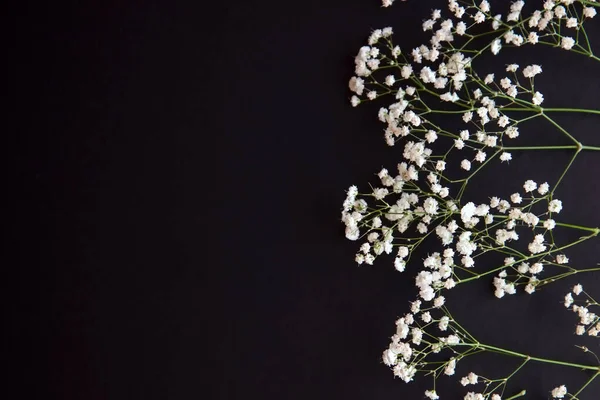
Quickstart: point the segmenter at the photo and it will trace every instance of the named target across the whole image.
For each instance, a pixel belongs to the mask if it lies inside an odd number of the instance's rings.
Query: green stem
[[[596,114],[600,115],[600,110],[587,109],[571,108],[542,108],[543,112],[566,112],[583,113]]]
[[[581,147],[582,146],[580,142],[575,138],[561,126],[558,124],[551,118],[544,114],[543,115],[546,120],[547,120],[568,137],[574,142],[575,142],[577,146]]]
[[[509,350],[504,349],[489,345],[480,344],[476,346],[478,346],[485,349],[526,359],[551,364],[560,365],[578,368],[588,370],[600,371],[599,366],[587,365],[566,362],[530,356],[525,354],[516,352]]]
[[[554,193],[559,186],[562,181],[566,175],[568,171],[574,162],[577,157],[579,153],[579,150],[575,152],[569,163],[554,186],[554,187],[551,192]]]
[[[522,397],[527,393],[526,390],[522,390],[522,391],[513,396],[510,397],[505,399],[506,400],[512,400],[517,398]]]
[[[589,150],[596,151],[600,151],[600,147],[594,146],[588,146],[584,145],[580,148],[583,150]]]
[[[575,145],[568,145],[564,146],[503,146],[502,149],[503,150],[511,151],[516,150],[576,150],[580,148],[579,146]]]
[[[599,371],[591,377],[573,396],[572,394],[572,398],[576,398],[592,381],[600,375],[600,371]]]

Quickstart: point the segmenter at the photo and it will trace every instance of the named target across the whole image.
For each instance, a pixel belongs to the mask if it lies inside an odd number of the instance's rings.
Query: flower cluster
[[[576,327],[575,332],[578,335],[587,335],[595,337],[598,337],[600,333],[600,316],[590,311],[591,307],[598,308],[600,305],[591,296],[584,291],[581,284],[578,284],[573,287],[572,292],[566,294],[564,300],[564,306],[578,315],[579,319],[579,323]],[[580,302],[584,305],[573,304],[577,301],[573,296],[574,294],[576,298],[582,294],[587,298]]]
[[[496,73],[478,74],[473,68],[473,61],[487,49],[498,55],[502,46],[520,47],[525,44],[558,46],[599,59],[592,52],[588,42],[585,49],[577,40],[586,20],[594,17],[597,6],[588,1],[570,1],[561,5],[551,1],[544,2],[542,10],[537,10],[529,16],[522,15],[524,1],[518,1],[511,4],[509,13],[503,22],[501,14],[493,14],[487,0],[467,7],[451,0],[447,3],[450,16],[444,19],[442,10],[434,10],[430,18],[423,23],[423,30],[432,33],[429,42],[406,52],[392,42],[393,28],[375,29],[369,37],[368,44],[360,49],[355,59],[355,76],[350,79],[349,88],[354,94],[350,100],[354,106],[389,95],[393,95],[395,101],[379,110],[379,119],[387,125],[384,135],[387,144],[393,146],[404,137],[433,144],[438,138],[450,139],[452,146],[449,151],[465,149],[472,152],[461,161],[462,170],[470,171],[474,163],[482,163],[497,156],[502,161],[511,161],[512,155],[503,141],[519,137],[519,123],[534,118],[551,119],[542,110],[544,95],[535,89],[534,80],[543,70],[538,64],[527,65],[520,72],[518,64],[509,64],[504,75],[496,77]],[[458,131],[448,130],[434,122],[432,116],[440,114],[452,113],[461,115],[466,127]],[[469,33],[483,23],[490,23],[493,35],[482,33]],[[557,34],[563,24],[567,32],[574,31],[576,39]],[[535,114],[516,119],[514,111],[527,111]],[[479,49],[477,38],[487,39],[487,44]],[[574,8],[577,3],[582,3],[582,10]]]
[[[487,276],[497,299],[521,292],[531,294],[541,287],[577,273],[596,271],[600,268],[577,269],[569,265],[568,249],[600,235],[600,228],[575,225],[558,220],[564,204],[555,195],[556,189],[581,151],[600,151],[600,147],[584,145],[549,115],[553,112],[570,111],[600,115],[600,110],[544,108],[545,100],[534,79],[544,71],[536,62],[522,67],[512,62],[499,71],[476,72],[476,61],[486,51],[498,56],[504,48],[545,45],[599,59],[592,51],[584,26],[586,21],[595,17],[599,3],[589,0],[544,0],[539,9],[525,15],[524,1],[512,1],[505,16],[493,11],[489,1],[448,1],[447,10],[434,10],[422,26],[429,38],[427,43],[407,51],[392,41],[392,27],[374,30],[355,58],[354,76],[349,81],[352,106],[390,96],[394,100],[379,109],[378,119],[385,124],[384,137],[389,146],[400,145],[402,159],[393,170],[380,169],[376,183],[363,193],[354,185],[348,189],[341,215],[347,239],[360,242],[355,258],[358,265],[372,265],[378,257],[392,257],[395,269],[402,272],[416,264],[415,285],[418,293],[408,312],[396,321],[396,330],[382,356],[383,362],[403,381],[410,382],[420,373],[434,378],[433,388],[425,391],[427,399],[440,399],[434,382],[442,376],[454,376],[462,359],[487,351],[521,359],[521,363],[509,376],[493,379],[473,370],[461,376],[460,383],[469,390],[463,399],[502,400],[509,379],[530,361],[557,364],[597,372],[599,365],[582,365],[530,356],[479,342],[450,313],[444,292]],[[572,150],[575,154],[555,184],[526,180],[518,191],[503,197],[491,196],[487,201],[476,203],[465,198],[466,188],[474,175],[496,158],[509,163],[514,151],[541,150]],[[517,140],[523,132],[522,123],[535,118],[545,118],[574,144],[563,146],[508,146],[508,142]],[[599,305],[589,296],[582,306],[572,297],[585,293],[578,284],[565,298],[565,306],[578,314],[580,321],[575,333],[596,336],[600,330],[600,319],[589,308]],[[416,249],[429,238],[438,244],[422,261],[410,262]],[[584,232],[578,239],[567,243],[557,243],[554,232],[558,228]],[[577,397],[587,384],[574,394],[569,393],[564,385],[550,391],[553,398]],[[462,126],[450,128],[440,125],[438,115],[454,116]],[[502,254],[503,262],[485,256],[489,254]],[[460,171],[461,177],[449,177],[450,171]],[[391,6],[394,0],[383,0],[383,7]],[[513,399],[525,395],[523,391],[505,399]],[[455,158],[458,166],[449,165]]]

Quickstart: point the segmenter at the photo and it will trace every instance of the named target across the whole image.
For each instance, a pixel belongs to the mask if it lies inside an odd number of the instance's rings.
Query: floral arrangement
[[[524,0],[509,3],[505,14],[495,12],[487,0],[449,0],[443,10],[437,8],[421,26],[430,37],[429,42],[408,51],[394,42],[392,27],[374,30],[355,58],[355,75],[350,80],[351,104],[355,107],[367,102],[388,102],[378,110],[378,119],[385,125],[384,138],[387,146],[402,146],[402,161],[392,170],[380,169],[377,181],[363,191],[352,185],[348,190],[341,214],[348,240],[361,242],[354,260],[360,265],[372,265],[382,254],[392,255],[394,268],[401,273],[410,268],[414,271],[418,297],[398,320],[388,348],[383,353],[383,362],[403,381],[410,382],[420,375],[432,377],[433,385],[424,395],[430,399],[440,399],[435,382],[443,375],[453,376],[460,361],[481,353],[495,353],[520,360],[515,369],[507,376],[492,378],[479,371],[472,371],[459,378],[461,385],[471,388],[463,399],[509,400],[525,396],[526,390],[510,394],[505,393],[508,381],[528,363],[556,364],[585,371],[590,375],[588,382],[574,390],[563,385],[547,389],[553,398],[577,399],[587,386],[600,375],[600,362],[590,349],[582,346],[580,350],[593,355],[593,363],[585,365],[538,357],[483,343],[466,330],[451,313],[444,292],[469,283],[489,284],[496,298],[522,293],[533,294],[540,288],[570,276],[599,271],[600,266],[577,267],[570,265],[568,253],[581,242],[600,239],[599,227],[575,225],[561,219],[562,202],[554,194],[581,152],[597,152],[600,148],[583,143],[556,120],[555,115],[567,113],[600,115],[600,110],[572,108],[544,108],[545,96],[534,80],[543,72],[542,65],[509,63],[500,72],[477,70],[477,59],[488,54],[498,57],[508,48],[525,48],[529,46],[549,46],[560,52],[568,51],[598,61],[585,28],[595,17],[600,4],[594,0],[539,0],[538,9],[526,13]],[[499,196],[491,192],[486,202],[471,202],[464,194],[475,175],[493,163],[509,163],[515,151],[571,151],[572,157],[558,180],[552,184],[527,179],[520,183],[520,191]],[[575,334],[599,337],[600,317],[592,311],[600,305],[577,284],[564,298],[564,306],[578,315]],[[526,128],[525,122],[535,119],[546,120],[570,142],[566,145],[511,146]],[[429,237],[436,238],[438,249],[423,260],[416,260],[413,253]],[[555,235],[557,229],[573,230],[579,237],[562,243]],[[391,6],[395,0],[382,0],[383,7]],[[494,263],[499,254],[504,261]]]

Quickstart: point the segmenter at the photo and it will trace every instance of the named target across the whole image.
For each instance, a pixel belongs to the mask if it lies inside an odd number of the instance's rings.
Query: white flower
[[[352,77],[349,82],[349,89],[359,95],[363,95],[364,85],[364,81],[362,78],[358,77]]]
[[[413,302],[411,302],[411,312],[416,314],[417,313],[420,311],[420,307],[422,303],[421,302],[420,300],[416,300]]]
[[[545,221],[544,221],[543,225],[545,229],[550,230],[554,229],[555,225],[556,227],[556,223],[553,219],[549,219]]]
[[[473,202],[469,202],[462,207],[461,212],[461,218],[464,223],[465,223],[469,222],[474,215],[475,215],[477,208]]]
[[[575,295],[579,295],[583,290],[583,288],[581,284],[578,284],[573,287],[573,292]]]
[[[445,298],[442,296],[440,296],[434,299],[434,307],[439,308],[443,306],[445,302]]]
[[[531,284],[527,284],[524,290],[529,294],[531,294],[535,292],[535,286]]]
[[[543,264],[541,263],[535,263],[529,268],[529,272],[534,275],[542,272],[543,270]]]
[[[359,106],[357,105],[360,104],[360,99],[356,96],[352,96],[351,99],[351,103],[353,107]]]
[[[535,236],[533,240],[528,246],[529,251],[533,254],[537,254],[546,251],[546,246],[542,243],[544,243],[544,239],[543,235],[539,234]]]
[[[478,380],[478,375],[472,372],[470,372],[467,377],[469,381],[469,383],[473,385],[477,384]]]
[[[569,293],[565,296],[564,300],[564,304],[565,308],[571,308],[569,307],[573,304],[573,300],[574,301],[572,296],[571,293]]]
[[[564,398],[564,397],[567,393],[567,389],[565,385],[561,385],[561,386],[554,388],[551,393],[553,398]]]
[[[440,398],[439,397],[436,392],[435,390],[426,390],[425,392],[425,396],[432,400],[436,400]]]
[[[511,85],[508,89],[507,91],[507,95],[511,97],[516,98],[518,94],[518,90],[516,85]]]
[[[426,213],[434,215],[435,214],[437,214],[438,210],[438,203],[435,199],[430,197],[425,200],[423,204],[423,207]]]
[[[486,157],[486,153],[480,150],[476,155],[475,158],[475,160],[481,163],[483,163],[485,161]]]
[[[544,100],[544,98],[543,94],[538,91],[536,91],[532,98],[532,103],[536,105],[540,105]]]
[[[506,71],[509,72],[514,72],[518,70],[519,66],[518,64],[510,64],[506,67]]]
[[[548,206],[548,210],[549,212],[560,213],[560,212],[562,209],[562,203],[560,200],[556,200],[556,199],[550,202]]]
[[[539,41],[539,37],[537,33],[535,32],[530,32],[527,40],[530,44],[534,44],[534,45],[538,43]]]
[[[597,13],[595,8],[593,7],[586,7],[583,9],[583,13],[584,17],[589,18],[593,18],[595,17]]]
[[[428,143],[432,143],[436,141],[438,137],[435,131],[431,130],[430,130],[426,133],[425,137]]]
[[[395,376],[397,376],[407,383],[411,381],[412,381],[413,378],[417,371],[414,365],[408,365],[404,362],[400,362],[394,367],[393,371]]]
[[[398,257],[404,258],[408,256],[409,252],[409,250],[407,247],[403,246],[402,246],[398,248],[398,254],[397,252]]]
[[[456,363],[456,361],[453,357],[452,360],[451,358],[445,367],[444,372],[444,373],[449,376],[454,375],[455,371]]]
[[[554,10],[554,15],[558,18],[560,19],[566,16],[566,11],[564,7],[562,6],[557,6]]]
[[[478,11],[473,18],[476,23],[481,23],[485,21],[485,14],[484,14],[480,11]]]
[[[576,335],[583,335],[585,332],[585,326],[581,325],[578,325],[576,328],[576,332],[575,330]]]
[[[449,325],[449,321],[450,321],[448,316],[443,316],[440,320],[438,324],[438,329],[439,327],[440,331],[446,331]]]
[[[541,73],[543,71],[542,70],[541,66],[534,64],[526,67],[523,71],[523,75],[527,78],[532,78]]]
[[[393,86],[395,82],[395,77],[392,75],[388,75],[385,80],[386,85],[391,86]]]
[[[573,38],[569,37],[563,37],[561,41],[561,46],[563,49],[568,50],[572,49],[575,44],[575,40]]]
[[[431,322],[432,318],[430,312],[429,313],[428,311],[421,314],[421,320],[426,323],[427,323]]]
[[[394,266],[397,271],[402,272],[405,270],[406,263],[405,262],[403,259],[397,257],[394,261]]]
[[[471,162],[468,160],[465,159],[461,161],[461,168],[467,171],[469,171],[471,168]]]
[[[515,193],[511,195],[511,201],[516,204],[520,204],[522,202],[522,198],[519,193]]]
[[[556,258],[556,263],[559,264],[566,264],[570,261],[569,260],[567,256],[563,254],[558,254]]]
[[[578,26],[578,22],[577,18],[571,17],[572,18],[568,18],[566,22],[566,27],[569,28],[577,28]]]
[[[500,51],[502,47],[502,43],[500,39],[495,39],[497,40],[494,40],[490,48],[492,53],[495,55],[497,55]]]
[[[382,357],[383,362],[386,366],[390,367],[396,364],[397,362],[397,358],[398,354],[391,349],[387,349],[383,352]]]
[[[502,18],[501,14],[498,14],[494,16],[492,23],[492,29],[494,30],[498,30],[501,24]]]
[[[534,181],[532,180],[528,180],[524,183],[523,187],[525,191],[526,192],[530,192],[534,191],[537,187],[537,183]]]
[[[512,139],[513,139],[519,136],[519,131],[518,127],[513,125],[508,127],[505,132],[508,137]]]
[[[508,161],[512,160],[512,154],[507,152],[503,152],[500,156],[500,160],[504,162],[504,161],[508,162]]]
[[[540,184],[538,189],[538,193],[542,195],[545,195],[549,190],[549,185],[546,181],[545,183]]]

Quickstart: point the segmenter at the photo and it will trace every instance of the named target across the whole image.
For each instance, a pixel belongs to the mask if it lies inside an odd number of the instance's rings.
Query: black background
[[[366,185],[383,165],[393,169],[401,150],[385,146],[375,105],[351,109],[347,84],[353,70],[353,57],[374,27],[394,26],[398,43],[408,50],[425,40],[419,25],[432,9],[446,2],[413,0],[384,10],[377,0],[232,1],[224,2],[105,1],[20,6],[13,19],[16,52],[8,61],[15,67],[7,82],[14,90],[15,122],[5,133],[8,168],[19,187],[6,193],[10,258],[5,264],[6,351],[11,383],[21,398],[94,399],[332,399],[422,398],[431,381],[422,378],[408,385],[398,380],[381,364],[380,355],[394,329],[394,322],[415,296],[410,269],[402,276],[389,263],[357,268],[352,260],[356,244],[345,241],[339,215],[346,188],[351,184]],[[487,283],[459,289],[452,300],[464,324],[487,343],[510,346],[519,351],[584,363],[594,362],[572,346],[581,342],[596,350],[599,342],[574,337],[575,317],[562,308],[560,300],[574,280],[570,279],[533,296],[519,295],[496,302]],[[549,105],[598,108],[598,66],[580,56],[526,53],[545,68],[539,83]],[[511,165],[489,169],[480,179],[472,198],[505,195],[518,190],[525,179],[555,181],[571,154],[542,152],[516,155]],[[558,194],[564,204],[563,221],[600,226],[598,207],[600,161],[596,154],[581,153]],[[576,385],[586,381],[585,373],[562,368],[528,368],[517,383],[526,384],[532,398],[548,398],[548,391],[561,383]],[[561,118],[587,144],[600,146],[597,117]],[[597,264],[600,247],[596,239],[568,254],[580,267]],[[548,126],[533,125],[526,141],[560,143],[561,137]],[[498,374],[506,362],[493,359],[479,366]],[[592,21],[589,28],[598,50],[599,21]],[[588,289],[600,289],[597,279],[587,275],[582,281]],[[581,399],[595,399],[600,389],[597,381]],[[456,380],[445,380],[449,391],[458,390]]]

